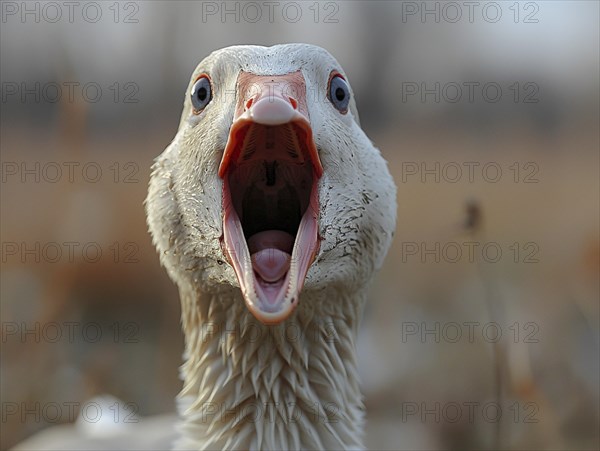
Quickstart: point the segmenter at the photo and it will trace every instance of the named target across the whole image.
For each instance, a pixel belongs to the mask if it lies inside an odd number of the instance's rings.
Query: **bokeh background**
[[[147,232],[143,206],[151,163],[175,135],[188,78],[198,62],[214,49],[233,44],[313,43],[328,49],[344,67],[355,92],[364,130],[383,152],[398,186],[398,224],[394,245],[375,283],[360,334],[359,355],[368,421],[366,443],[370,449],[599,449],[599,2],[590,1],[478,2],[276,2],[271,13],[266,3],[179,1],[73,2],[73,9],[62,2],[3,2],[0,38],[1,118],[1,344],[2,450],[41,430],[76,420],[84,402],[98,395],[114,395],[118,406],[134,410],[141,422],[122,427],[141,427],[153,414],[172,419],[183,345],[178,294],[159,264]]]

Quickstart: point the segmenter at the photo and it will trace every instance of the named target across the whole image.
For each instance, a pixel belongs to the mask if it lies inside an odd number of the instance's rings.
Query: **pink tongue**
[[[248,239],[248,245],[252,260],[252,264],[253,268],[264,281],[272,283],[276,282],[284,277],[289,268],[294,241],[294,237],[285,232],[276,230],[270,230],[257,233]]]

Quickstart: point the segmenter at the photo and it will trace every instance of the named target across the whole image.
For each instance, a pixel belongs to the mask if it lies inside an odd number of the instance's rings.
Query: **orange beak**
[[[266,324],[277,324],[286,319],[296,307],[309,268],[314,260],[318,247],[318,201],[317,182],[323,171],[313,137],[306,100],[306,86],[302,72],[273,76],[260,76],[241,71],[238,78],[236,111],[218,173],[223,180],[223,251],[235,272],[247,306],[256,318]]]

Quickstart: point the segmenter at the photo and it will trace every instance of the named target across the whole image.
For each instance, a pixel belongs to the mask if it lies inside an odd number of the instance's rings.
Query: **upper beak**
[[[321,177],[323,170],[314,141],[307,108],[304,78],[300,72],[278,76],[259,76],[242,71],[238,80],[238,98],[234,120],[218,171],[219,177],[223,178],[228,167],[239,154],[240,141],[244,138],[245,128],[253,123],[271,126],[287,124],[293,124],[298,127],[306,134],[305,139],[317,178]]]

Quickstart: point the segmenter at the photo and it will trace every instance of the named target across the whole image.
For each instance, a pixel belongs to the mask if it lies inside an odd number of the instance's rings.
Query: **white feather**
[[[355,339],[366,296],[366,290],[375,270],[380,267],[391,242],[396,219],[396,189],[383,158],[361,129],[353,99],[348,114],[342,116],[325,97],[330,71],[337,70],[348,79],[335,59],[323,49],[305,44],[290,44],[271,47],[237,46],[216,51],[198,65],[189,84],[201,73],[209,73],[213,83],[213,100],[200,115],[192,115],[188,87],[178,134],[155,163],[147,200],[148,224],[163,264],[180,289],[182,308],[182,323],[186,338],[185,364],[181,367],[184,386],[178,400],[183,421],[176,449],[362,449],[363,409],[356,366]],[[221,181],[216,172],[234,115],[237,74],[242,70],[260,75],[281,75],[301,70],[306,82],[309,117],[325,175],[319,180],[319,234],[323,238],[315,262],[309,270],[297,311],[279,326],[265,326],[254,319],[245,306],[233,269],[226,264],[218,241],[222,234]],[[290,340],[290,330],[302,332]]]

